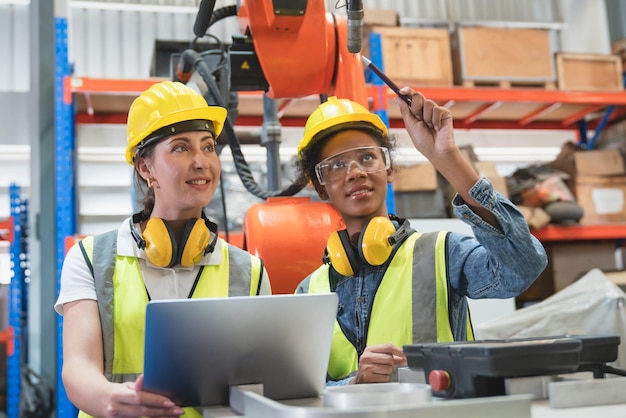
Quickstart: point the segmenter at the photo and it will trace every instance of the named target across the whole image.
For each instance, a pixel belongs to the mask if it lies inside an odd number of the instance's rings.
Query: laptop
[[[144,355],[144,390],[164,395],[180,406],[204,407],[208,406],[229,405],[229,392],[231,385],[262,384],[264,396],[274,400],[281,400],[316,397],[324,390],[338,300],[336,293],[320,294],[290,294],[200,299],[183,299],[152,301],[147,304]]]

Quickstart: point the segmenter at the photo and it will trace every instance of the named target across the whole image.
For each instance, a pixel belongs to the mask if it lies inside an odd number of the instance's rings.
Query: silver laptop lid
[[[166,395],[180,406],[202,406],[229,405],[229,386],[245,384],[263,384],[263,395],[275,400],[315,397],[324,389],[332,336],[338,303],[336,293],[322,294],[300,294],[202,299],[185,299],[152,301],[147,305],[144,358],[144,390]]]

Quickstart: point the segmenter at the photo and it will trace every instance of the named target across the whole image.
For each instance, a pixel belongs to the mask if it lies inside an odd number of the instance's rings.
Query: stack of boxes
[[[601,225],[626,223],[626,173],[623,155],[618,149],[588,150],[576,149],[569,144],[562,149],[554,167],[570,175],[567,185],[578,203],[583,209],[583,217],[580,221],[580,225]],[[593,267],[610,273],[622,268],[624,263],[620,258],[616,248],[616,243],[609,240],[596,240],[598,241],[558,242],[543,243],[549,255],[549,264],[543,273],[528,290],[517,299],[524,301],[541,300],[566,287],[587,273]]]
[[[610,148],[598,150],[584,150],[571,143],[567,143],[563,146],[559,155],[550,166],[565,173],[570,176],[566,183],[576,201],[583,209],[584,214],[580,221],[581,225],[590,225],[620,223],[626,223],[626,172],[623,152],[617,148]]]
[[[578,202],[583,208],[584,213],[580,223],[585,225],[619,223],[626,223],[626,172],[624,164],[624,159],[620,151],[616,149],[608,149],[606,150],[597,150],[581,151],[574,153],[575,174],[574,179],[574,193]]]
[[[455,85],[470,87],[482,86],[513,87],[537,87],[545,89],[615,91],[623,90],[622,61],[620,50],[614,54],[597,54],[556,51],[553,45],[551,29],[508,27],[504,24],[489,26],[458,24],[451,30],[447,27],[398,27],[399,18],[396,11],[381,9],[365,9],[363,52],[366,56],[371,54],[368,44],[371,32],[377,33],[381,38],[383,64],[386,74],[399,85],[409,85],[417,87],[448,87]]]

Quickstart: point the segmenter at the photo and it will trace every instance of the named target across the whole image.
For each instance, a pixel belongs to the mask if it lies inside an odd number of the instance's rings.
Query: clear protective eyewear
[[[390,159],[389,150],[384,147],[372,146],[370,147],[362,147],[350,149],[327,158],[318,163],[315,167],[317,178],[320,184],[324,185],[332,183],[346,177],[348,173],[352,170],[353,163],[361,170],[366,173],[376,173],[390,168]]]

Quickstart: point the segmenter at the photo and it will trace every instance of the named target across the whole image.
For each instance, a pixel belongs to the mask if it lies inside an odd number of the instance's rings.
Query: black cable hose
[[[236,16],[238,11],[237,5],[230,5],[217,9],[212,15],[209,22],[209,27],[218,21],[231,16]]]
[[[225,18],[237,15],[237,5],[229,5],[231,6],[226,6],[213,11],[212,15],[211,15],[207,29],[211,27],[214,23]],[[194,49],[196,42],[201,38],[196,36],[190,44],[190,48]]]
[[[626,370],[618,368],[613,367],[609,365],[605,365],[603,368],[603,372],[626,377]]]

